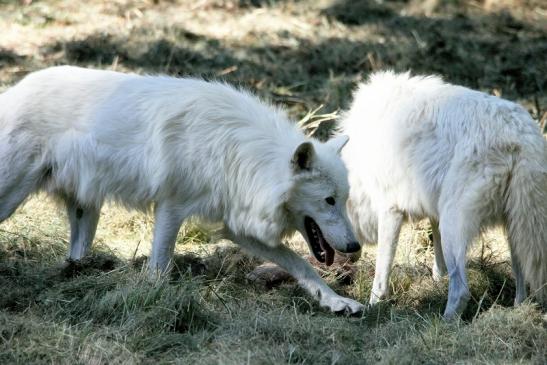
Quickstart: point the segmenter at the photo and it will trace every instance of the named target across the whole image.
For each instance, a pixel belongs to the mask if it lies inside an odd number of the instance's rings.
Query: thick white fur
[[[526,281],[530,284],[532,292],[540,301],[546,301],[547,261],[547,145],[536,124],[522,107],[512,102],[462,87],[444,83],[439,77],[412,77],[407,73],[380,72],[372,75],[369,81],[360,85],[354,96],[353,104],[341,123],[341,130],[351,138],[341,154],[349,170],[350,187],[349,213],[360,240],[379,243],[375,277],[370,302],[374,304],[388,294],[389,275],[401,225],[405,217],[429,217],[432,222],[436,257],[433,273],[437,277],[449,270],[449,295],[444,317],[451,318],[461,313],[470,296],[465,273],[466,247],[484,226],[502,223],[507,229],[517,290],[515,302],[519,303],[526,298]]]
[[[182,222],[191,216],[224,223],[228,235],[249,250],[283,266],[326,307],[334,311],[358,312],[363,308],[361,304],[335,294],[305,261],[281,243],[283,238],[298,229],[302,232],[304,216],[309,215],[315,220],[333,247],[344,252],[348,244],[355,241],[345,208],[348,191],[347,172],[338,154],[348,138],[342,137],[325,144],[309,139],[279,110],[260,102],[256,97],[222,83],[166,77],[142,76],[64,66],[34,72],[0,96],[0,222],[9,217],[31,192],[44,189],[65,201],[71,226],[70,258],[79,259],[87,252],[93,240],[101,206],[107,198],[129,207],[146,210],[154,205],[155,217],[154,240],[149,264],[152,271],[165,272],[169,267],[177,233]],[[337,206],[329,206],[323,199],[329,196],[338,196]],[[294,160],[299,145],[307,152],[304,159]]]

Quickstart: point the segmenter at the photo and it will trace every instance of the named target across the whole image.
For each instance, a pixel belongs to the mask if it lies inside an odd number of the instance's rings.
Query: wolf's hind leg
[[[378,244],[374,280],[369,303],[373,305],[377,303],[388,296],[389,292],[389,279],[392,265],[395,254],[401,227],[403,220],[403,213],[392,209],[388,209],[379,215],[378,226]]]
[[[447,274],[447,270],[442,249],[441,237],[439,229],[439,224],[437,220],[430,219],[432,230],[433,241],[434,253],[434,262],[432,270],[432,274],[433,280],[438,281]]]
[[[510,248],[512,268],[513,273],[515,277],[516,285],[516,294],[514,302],[515,306],[522,303],[526,299],[527,295],[527,291],[525,279],[523,269],[519,259],[514,252],[513,243],[510,237],[508,237]]]
[[[440,223],[441,243],[449,278],[448,299],[444,314],[444,318],[448,320],[460,315],[465,308],[470,297],[466,274],[466,250],[470,243],[480,233],[480,227],[483,217],[492,201],[487,198],[492,190],[493,179],[486,178],[482,175],[472,175],[467,178],[468,182],[463,189],[458,179],[453,179],[454,184],[446,186],[440,201]],[[459,173],[465,175],[465,170]]]
[[[24,183],[16,187],[10,189],[6,189],[0,197],[0,222],[4,221],[11,216],[22,202],[35,190],[33,186],[24,186]]]
[[[479,230],[476,223],[477,217],[469,214],[465,214],[460,210],[466,207],[458,207],[448,212],[444,213],[441,217],[440,224],[440,228],[442,236],[442,245],[449,277],[448,299],[444,314],[444,318],[449,320],[461,314],[465,308],[470,297],[466,274],[466,248],[473,238],[478,234]]]
[[[444,319],[451,319],[461,314],[465,308],[470,297],[470,293],[465,272],[466,262],[466,250],[473,239],[479,235],[481,225],[487,218],[500,214],[496,203],[501,199],[511,166],[505,159],[499,159],[497,154],[474,157],[474,160],[461,159],[452,165],[446,177],[439,201],[441,243],[449,278],[448,299],[444,314]]]
[[[3,162],[0,161],[0,176],[0,223],[10,217],[21,203],[31,194],[38,190],[46,172],[30,166],[33,163],[28,161],[29,159],[18,161],[12,161],[16,158],[12,158]]]
[[[72,260],[80,260],[88,253],[93,241],[98,223],[100,214],[100,208],[79,205],[77,201],[69,198],[65,200],[70,226],[70,245],[69,258]]]
[[[267,246],[256,240],[251,238],[239,236],[230,236],[232,240],[243,247],[247,251],[252,254],[272,262],[280,266],[289,272],[307,292],[311,294],[315,299],[319,300],[321,306],[327,308],[333,312],[349,314],[355,314],[360,312],[365,308],[362,304],[354,300],[343,297],[337,294],[328,286],[307,261],[284,245],[280,244],[275,247]]]

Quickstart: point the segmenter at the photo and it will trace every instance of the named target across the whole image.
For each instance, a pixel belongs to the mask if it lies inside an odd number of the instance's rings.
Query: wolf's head
[[[339,156],[340,152],[348,140],[348,136],[339,136],[325,143],[313,142],[309,141],[301,143],[294,152],[291,163],[296,183],[288,200],[287,206],[292,218],[294,226],[305,238],[316,259],[329,265],[334,261],[334,250],[345,253],[351,253],[359,250],[360,246],[355,237],[346,213],[346,203],[348,196],[349,188],[346,168]]]

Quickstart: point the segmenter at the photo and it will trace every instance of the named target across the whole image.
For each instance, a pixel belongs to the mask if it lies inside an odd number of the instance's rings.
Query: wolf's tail
[[[507,227],[510,243],[515,257],[520,263],[523,270],[525,280],[529,283],[532,295],[545,307],[547,307],[547,145],[542,139],[531,146],[525,146],[517,158],[510,178],[505,208],[507,219]]]

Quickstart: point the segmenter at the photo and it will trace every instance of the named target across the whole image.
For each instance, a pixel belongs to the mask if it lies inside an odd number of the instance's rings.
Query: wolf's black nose
[[[361,248],[360,244],[357,242],[350,242],[347,246],[346,251],[347,253],[351,253],[359,251]]]

